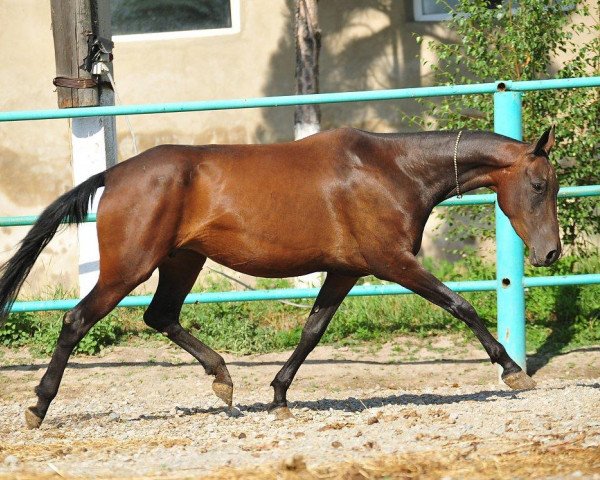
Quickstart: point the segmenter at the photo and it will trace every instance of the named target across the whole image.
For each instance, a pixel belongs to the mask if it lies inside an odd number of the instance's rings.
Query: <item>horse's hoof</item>
[[[271,414],[275,415],[274,416],[274,419],[278,421],[280,420],[284,420],[292,418],[294,418],[294,416],[290,409],[286,406],[282,406],[284,407],[277,407],[272,410],[271,409]]]
[[[511,373],[505,376],[501,376],[504,383],[514,390],[525,390],[534,389],[536,386],[536,382],[529,376],[523,371],[520,371],[515,373]]]
[[[42,423],[43,419],[39,417],[35,412],[34,414],[34,407],[29,407],[25,412],[25,418],[26,424],[29,429],[36,429],[40,427]]]
[[[230,409],[232,406],[233,390],[233,386],[223,383],[215,381],[212,385],[212,388],[215,393],[217,397],[224,401]]]

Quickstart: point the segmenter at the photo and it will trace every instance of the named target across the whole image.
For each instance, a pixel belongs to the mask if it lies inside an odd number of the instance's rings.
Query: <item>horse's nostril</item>
[[[558,255],[558,251],[556,250],[552,250],[547,254],[546,259],[546,263],[548,264],[552,263],[556,259]]]

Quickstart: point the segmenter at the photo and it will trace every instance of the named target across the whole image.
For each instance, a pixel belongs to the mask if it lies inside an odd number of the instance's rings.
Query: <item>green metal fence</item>
[[[295,105],[405,99],[454,95],[493,94],[495,131],[517,139],[522,138],[521,107],[522,92],[539,90],[600,87],[600,77],[578,78],[512,82],[508,81],[488,83],[355,92],[331,93],[297,96],[282,96],[258,98],[118,106],[0,112],[0,122],[116,115],[130,115],[290,106]],[[600,274],[536,277],[523,277],[523,244],[498,206],[493,194],[464,196],[443,201],[440,206],[496,204],[497,279],[489,281],[475,280],[445,283],[448,287],[457,292],[478,291],[496,291],[498,300],[498,336],[513,359],[523,367],[525,366],[525,305],[524,288],[531,287],[600,283]],[[200,303],[315,298],[319,292],[317,288],[304,289],[284,289],[199,293],[188,295],[184,303]],[[78,303],[77,299],[18,302],[12,306],[12,312],[71,309]],[[350,291],[351,296],[402,294],[413,292],[397,285],[356,286]],[[600,185],[561,188],[559,197],[600,196]],[[0,227],[33,225],[36,216],[0,217]],[[150,303],[152,296],[131,296],[125,298],[118,306],[144,306]],[[89,215],[86,221],[95,221],[95,215]]]

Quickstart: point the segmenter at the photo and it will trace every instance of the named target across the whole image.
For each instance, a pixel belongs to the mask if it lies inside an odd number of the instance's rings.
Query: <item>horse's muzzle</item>
[[[555,248],[548,251],[545,256],[538,256],[536,250],[532,249],[530,256],[530,263],[534,266],[538,267],[549,266],[556,262],[559,258],[561,254],[561,249],[560,245]]]

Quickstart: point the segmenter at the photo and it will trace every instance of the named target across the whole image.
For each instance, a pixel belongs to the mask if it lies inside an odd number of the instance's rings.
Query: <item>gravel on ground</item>
[[[45,369],[47,359],[33,359],[26,351],[0,350],[0,478],[116,477],[217,478],[385,478],[571,478],[600,479],[600,346],[546,358],[535,358],[537,390],[512,391],[498,382],[498,372],[478,346],[452,337],[429,339],[399,338],[385,345],[354,348],[318,347],[301,369],[288,394],[295,419],[278,421],[266,410],[273,393],[268,384],[291,352],[239,357],[225,355],[235,385],[234,408],[228,411],[211,392],[211,379],[193,359],[169,344],[155,343],[109,349],[97,357],[74,357],[65,374],[60,390],[40,430],[26,430],[22,413],[34,400],[33,390]]]

